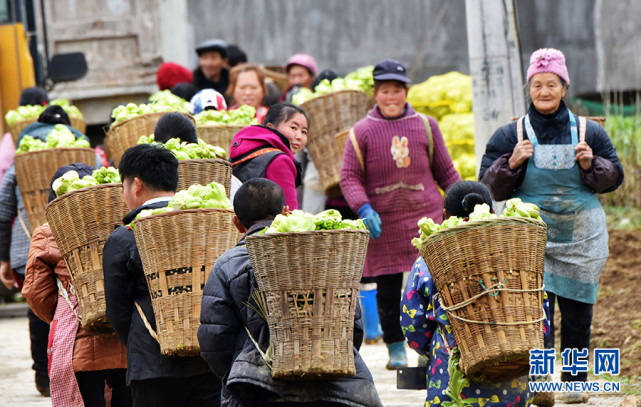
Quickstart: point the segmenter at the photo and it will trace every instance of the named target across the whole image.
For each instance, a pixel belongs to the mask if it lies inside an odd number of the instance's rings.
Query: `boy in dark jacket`
[[[141,260],[130,224],[142,210],[165,207],[172,198],[177,188],[178,176],[178,161],[171,152],[163,147],[143,144],[128,149],[121,158],[119,169],[123,181],[124,199],[131,212],[123,219],[124,226],[117,227],[105,244],[103,262],[107,316],[120,340],[127,348],[127,382],[133,392],[133,406],[220,406],[220,380],[211,373],[201,357],[161,356],[159,343],[150,335],[136,306],[139,305],[151,327],[156,331],[156,323]]]
[[[245,244],[245,237],[259,232],[270,225],[275,216],[282,212],[285,204],[285,196],[279,185],[264,178],[254,178],[243,183],[236,193],[234,199],[234,223],[240,232],[246,234],[239,243],[220,257],[214,266],[204,288],[198,337],[202,356],[216,375],[223,379],[222,406],[338,406],[371,407],[382,406],[369,371],[357,350],[361,346],[363,336],[360,308],[356,310],[354,335],[356,376],[319,381],[285,381],[272,379],[270,370],[247,333],[249,331],[262,351],[266,350],[269,344],[269,329],[267,323],[255,310],[248,306],[252,292],[257,286]]]

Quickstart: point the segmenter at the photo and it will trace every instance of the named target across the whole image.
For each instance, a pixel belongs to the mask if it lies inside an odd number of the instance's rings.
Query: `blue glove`
[[[358,215],[363,221],[372,238],[379,238],[381,231],[381,226],[382,222],[377,212],[373,210],[370,204],[366,203],[357,210]]]

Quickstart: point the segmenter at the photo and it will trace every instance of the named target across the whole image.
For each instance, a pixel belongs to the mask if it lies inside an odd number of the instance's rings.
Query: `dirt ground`
[[[616,348],[621,348],[621,374],[628,376],[641,376],[641,230],[610,230],[610,256],[602,273],[598,298],[595,307],[592,328],[591,347]]]

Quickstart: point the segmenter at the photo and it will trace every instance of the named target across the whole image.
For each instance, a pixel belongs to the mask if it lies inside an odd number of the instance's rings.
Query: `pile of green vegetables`
[[[162,90],[151,95],[149,98],[150,101],[170,106],[181,106],[188,111],[190,110],[190,103],[184,99],[174,94],[169,90]]]
[[[60,124],[56,124],[53,128],[47,135],[46,142],[28,135],[24,135],[20,141],[16,153],[17,154],[40,150],[56,148],[90,148],[90,143],[85,139],[80,138],[76,140],[76,136],[67,126]]]
[[[211,109],[202,111],[203,112],[193,115],[197,126],[201,125],[216,124],[244,124],[249,125],[258,123],[255,117],[256,115],[256,110],[253,106],[243,105],[236,109],[228,111],[220,111]]]
[[[457,171],[464,180],[476,180],[476,172],[475,141],[474,134],[474,115],[472,111],[472,77],[454,71],[441,75],[435,75],[430,77],[424,82],[412,85],[407,96],[407,100],[417,112],[423,113],[432,116],[437,120],[447,148]]]
[[[8,111],[4,118],[9,126],[13,126],[15,123],[27,120],[32,120],[37,119],[47,106],[35,105],[27,105],[23,106],[20,106],[13,110]],[[70,105],[68,99],[54,99],[48,104],[53,105],[58,105],[62,107],[70,117],[81,119],[85,118],[76,106]]]
[[[289,215],[277,215],[271,225],[260,232],[266,234],[293,232],[304,232],[318,230],[325,230],[366,229],[362,220],[358,219],[359,220],[342,219],[341,213],[334,209],[329,209],[315,215],[298,210],[293,211]]]
[[[186,190],[182,190],[177,192],[169,203],[167,207],[143,210],[137,215],[135,219],[139,219],[145,217],[162,213],[191,209],[208,208],[233,209],[231,202],[227,196],[226,191],[224,186],[216,182],[203,186],[199,184],[193,184]]]
[[[368,97],[372,97],[373,82],[373,66],[366,66],[348,74],[343,78],[337,78],[331,81],[327,79],[322,80],[316,87],[314,91],[307,88],[301,88],[299,92],[294,95],[292,99],[293,104],[300,105],[307,101],[323,95],[344,90],[357,90],[365,93]]]
[[[114,108],[111,115],[114,121],[111,125],[112,127],[119,123],[133,118],[142,115],[151,113],[166,112],[190,113],[189,107],[189,103],[180,98],[176,100],[162,99],[158,101],[145,104],[137,105],[133,103],[129,103],[125,105],[121,105]]]
[[[152,134],[148,136],[141,136],[137,144],[158,144],[163,146],[172,152],[178,160],[191,159],[211,159],[220,158],[225,159],[227,156],[225,150],[220,147],[207,144],[202,139],[198,139],[198,144],[194,143],[181,142],[179,138],[172,138],[163,144],[154,141],[154,135]]]
[[[425,240],[432,234],[438,231],[468,222],[464,219],[456,216],[451,216],[440,224],[435,223],[433,219],[424,217],[418,221],[420,237],[412,239],[412,245],[417,248],[420,248]],[[535,204],[522,202],[520,198],[513,198],[506,201],[504,211],[501,216],[504,217],[523,217],[541,220],[539,209]],[[492,219],[499,217],[491,212],[491,208],[486,204],[477,204],[472,212],[469,216],[468,221],[474,221]]]
[[[91,175],[87,175],[82,178],[79,178],[79,174],[74,170],[68,171],[54,181],[52,187],[57,196],[60,196],[68,192],[84,188],[101,184],[121,183],[120,175],[117,169],[113,167],[102,167],[93,171]]]

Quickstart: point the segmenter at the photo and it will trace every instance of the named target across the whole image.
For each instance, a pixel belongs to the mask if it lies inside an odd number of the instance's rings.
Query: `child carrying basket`
[[[271,405],[274,399],[290,405],[297,403],[308,403],[315,405],[381,406],[371,375],[358,352],[362,339],[362,326],[360,322],[360,309],[356,308],[350,316],[353,334],[347,330],[349,337],[345,342],[353,342],[353,346],[335,358],[348,360],[347,355],[353,356],[353,372],[346,377],[319,378],[317,374],[305,374],[300,370],[296,376],[282,364],[278,367],[277,358],[286,359],[279,355],[278,339],[274,337],[274,329],[286,332],[295,326],[274,327],[265,312],[269,312],[269,301],[265,307],[261,307],[261,295],[274,297],[279,294],[258,283],[254,259],[250,261],[249,240],[263,238],[258,233],[272,224],[272,220],[283,211],[285,197],[281,188],[273,182],[265,179],[255,178],[247,181],[239,188],[234,197],[234,224],[245,235],[239,244],[219,258],[213,269],[204,289],[201,315],[201,324],[198,335],[203,357],[216,375],[225,379],[223,384],[229,391],[223,392],[222,404]],[[322,366],[327,367],[333,361],[325,361],[315,354],[309,372]],[[286,239],[295,233],[278,233],[264,238]],[[339,303],[342,299],[327,295],[326,301]],[[300,360],[302,349],[298,355],[291,354],[289,359]],[[285,379],[277,378],[279,372],[291,375]],[[299,233],[303,238],[309,238],[313,232]],[[367,240],[367,232],[353,231],[358,237],[362,233]],[[322,304],[321,298],[314,298],[315,304]],[[298,331],[306,331],[307,326],[299,326]],[[312,310],[302,309],[302,314]],[[315,312],[323,313],[319,308]]]
[[[530,402],[534,395],[529,393],[527,383],[529,349],[543,348],[543,340],[549,329],[548,305],[542,290],[543,255],[537,246],[545,246],[545,226],[534,223],[527,223],[527,219],[496,218],[486,221],[472,221],[462,227],[485,229],[493,228],[492,222],[500,221],[498,227],[507,230],[504,237],[478,234],[473,245],[479,254],[477,258],[455,259],[454,254],[444,261],[450,261],[447,270],[451,275],[458,272],[459,264],[466,264],[473,276],[447,283],[447,289],[441,286],[437,274],[446,270],[445,266],[438,265],[431,255],[427,256],[425,247],[434,242],[428,240],[423,242],[422,255],[413,266],[402,299],[401,324],[410,347],[428,358],[426,405],[439,405],[444,402],[477,399],[480,406],[523,406]],[[445,200],[445,218],[452,216],[467,218],[475,207],[482,204],[492,205],[490,193],[482,183],[463,180],[449,188]],[[522,222],[519,239],[533,245],[528,250],[533,260],[530,264],[509,255],[503,246],[510,239],[517,240],[515,235],[511,236],[509,221]],[[493,261],[494,273],[506,272],[502,281],[494,280],[486,273],[481,273],[487,261]],[[451,304],[452,297],[468,281],[470,288],[459,291],[464,297],[470,292],[477,292],[476,296],[468,295],[469,300]],[[529,297],[533,298],[531,304],[520,302],[517,307],[527,313],[509,312],[512,302],[517,302]],[[531,231],[535,236],[542,232],[543,240],[535,244],[523,234]],[[511,270],[505,270],[504,264],[512,261]],[[523,330],[529,344],[521,340]],[[454,233],[446,229],[435,234]],[[495,253],[495,258],[491,259],[488,253]],[[526,287],[521,287],[520,282],[526,282]],[[477,313],[467,313],[471,308]],[[428,270],[428,261],[433,269]]]

